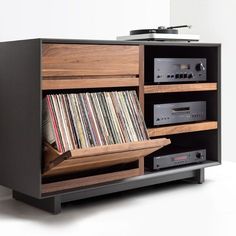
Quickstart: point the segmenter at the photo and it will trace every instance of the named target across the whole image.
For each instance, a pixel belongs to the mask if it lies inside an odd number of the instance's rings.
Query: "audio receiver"
[[[188,164],[199,163],[204,162],[206,159],[206,149],[198,149],[200,150],[195,150],[184,152],[180,152],[164,155],[156,155],[147,159],[146,165],[149,169],[153,170],[157,170],[167,168],[176,166],[180,166]]]
[[[156,104],[153,106],[154,126],[159,125],[164,125],[178,123],[192,122],[197,121],[201,121],[206,120],[206,101],[196,101],[192,102],[171,103],[161,104]]]
[[[157,83],[183,82],[200,81],[206,81],[206,58],[154,58],[154,82]]]

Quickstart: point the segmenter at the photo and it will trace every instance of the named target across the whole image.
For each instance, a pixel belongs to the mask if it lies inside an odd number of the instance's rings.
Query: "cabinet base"
[[[151,177],[147,174],[142,176],[126,179],[122,181],[117,181],[98,186],[91,186],[90,188],[75,190],[76,191],[56,195],[51,197],[51,196],[41,199],[37,199],[13,190],[13,198],[33,206],[49,212],[55,214],[59,214],[61,211],[61,207],[62,203],[74,201],[108,194],[118,192],[149,186],[172,181],[181,180],[190,181],[191,183],[195,183],[202,184],[204,181],[204,169],[198,169],[196,170],[188,171],[179,173],[171,174],[157,178],[158,177]]]
[[[21,193],[13,190],[13,192],[12,194],[14,199],[25,203],[38,208],[49,212],[55,214],[59,214],[61,211],[61,200],[60,196],[51,197],[43,199],[37,199]]]
[[[200,184],[204,183],[205,179],[205,174],[204,169],[198,169],[200,170],[196,170],[196,174],[195,181],[199,184]]]

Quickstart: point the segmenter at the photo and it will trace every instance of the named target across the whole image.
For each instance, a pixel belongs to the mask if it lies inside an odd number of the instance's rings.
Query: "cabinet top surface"
[[[17,40],[13,42],[33,41],[37,40],[38,41],[42,43],[46,43],[71,44],[99,44],[104,45],[102,44],[115,45],[148,45],[167,46],[201,46],[205,47],[209,46],[214,47],[218,47],[222,44],[218,43],[212,43],[192,42],[170,42],[150,41],[128,41],[108,40],[100,40],[80,39],[65,39],[47,38],[39,38],[35,39]],[[8,43],[6,42],[0,42],[3,43]],[[12,42],[14,41],[10,41],[8,42]]]

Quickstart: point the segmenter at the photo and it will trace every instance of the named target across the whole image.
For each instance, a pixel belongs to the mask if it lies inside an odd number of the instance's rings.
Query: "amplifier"
[[[154,61],[154,81],[155,83],[159,83],[166,82],[164,83],[175,82],[173,83],[180,82],[201,81],[206,81],[206,58],[155,58]]]
[[[206,101],[195,101],[193,102],[172,103],[162,104],[155,104],[153,108],[154,110],[153,115],[154,113],[154,126],[157,125],[162,125],[178,123],[192,122],[197,121],[201,121],[206,120]]]
[[[201,149],[197,150],[194,150],[185,152],[181,152],[164,155],[158,155],[148,158],[146,164],[147,167],[152,170],[157,170],[170,167],[179,166],[188,164],[199,163],[204,162],[206,159],[206,149]]]

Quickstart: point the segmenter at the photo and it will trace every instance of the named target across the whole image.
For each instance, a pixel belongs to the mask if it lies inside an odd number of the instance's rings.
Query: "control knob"
[[[195,65],[197,66],[195,67],[196,71],[205,71],[205,67],[202,62]]]
[[[202,157],[202,153],[198,152],[196,154],[196,158],[201,159]]]

